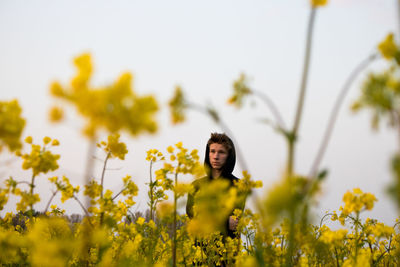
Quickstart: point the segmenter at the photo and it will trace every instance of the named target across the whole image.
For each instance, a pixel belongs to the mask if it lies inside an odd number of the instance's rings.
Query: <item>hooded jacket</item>
[[[204,177],[196,180],[192,182],[193,190],[188,196],[186,208],[186,212],[189,218],[193,218],[194,214],[193,207],[195,203],[195,195],[201,188],[205,184],[212,182],[213,180],[209,155],[210,149],[209,145],[207,143],[205,154],[204,167],[206,171],[207,175]],[[231,149],[228,153],[229,153],[225,163],[222,169],[221,177],[217,179],[226,179],[230,182],[229,185],[231,187],[235,186],[235,182],[240,180],[232,174],[235,165],[236,159],[236,154],[234,145],[231,139],[228,138],[228,142],[230,143]],[[222,234],[225,236],[235,237],[235,232],[229,229],[229,218],[233,213],[234,209],[244,209],[245,203],[235,203],[235,205],[229,216],[226,218],[225,228]]]

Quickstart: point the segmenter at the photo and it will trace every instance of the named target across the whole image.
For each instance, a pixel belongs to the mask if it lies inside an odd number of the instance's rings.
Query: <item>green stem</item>
[[[298,131],[301,120],[304,103],[305,96],[306,92],[308,78],[308,74],[310,66],[311,50],[312,46],[312,42],[313,30],[316,13],[316,9],[312,7],[310,15],[307,33],[306,47],[304,64],[303,68],[303,72],[300,89],[300,94],[298,100],[296,114],[293,128],[292,133],[296,136]]]
[[[30,188],[30,193],[31,199],[33,199],[34,189],[35,185],[34,187],[35,176],[36,175],[32,174]],[[31,202],[30,207],[32,214],[33,216],[33,202],[32,204]]]
[[[292,131],[288,133],[288,154],[287,173],[287,177],[291,180],[294,172],[295,146],[302,116],[303,109],[306,92],[310,63],[314,23],[316,14],[316,10],[313,6],[310,13],[307,31],[305,57],[299,95],[298,100],[294,123],[293,126]],[[286,266],[293,266],[292,260],[295,246],[294,242],[295,226],[295,207],[291,207],[289,216],[290,222],[289,236],[289,240],[288,249],[286,257]]]
[[[101,178],[101,199],[103,199],[104,190],[103,188],[105,173],[108,160],[110,158],[111,154],[112,153],[108,152],[105,159],[103,166]]]
[[[289,145],[288,168],[288,173],[289,177],[292,174],[294,166],[294,160],[295,148],[294,144],[296,141],[299,128],[302,116],[303,108],[307,85],[308,75],[310,65],[311,49],[313,32],[314,20],[315,22],[316,9],[312,8],[310,13],[307,34],[306,47],[305,54],[305,58],[301,83],[300,88],[300,94],[299,94],[295,118],[292,130],[290,134],[294,141],[289,141]]]
[[[111,153],[112,152],[108,152],[105,159],[103,166],[101,178],[101,186],[100,199],[103,200],[104,190],[104,180],[106,168],[109,157],[110,159]],[[100,218],[100,225],[104,224],[103,223],[104,217],[104,211],[101,211]]]
[[[358,255],[359,237],[359,213],[358,211],[356,215],[355,230],[355,249],[354,262],[356,265],[357,261]]]
[[[89,141],[88,149],[87,153],[86,166],[84,178],[84,185],[89,185],[92,178],[93,167],[94,165],[93,156],[95,152],[96,146],[96,137],[92,137]],[[88,257],[88,253],[90,250],[91,237],[92,233],[91,228],[86,224],[84,224],[82,238],[83,244],[81,248],[81,253],[84,257]],[[94,228],[90,221],[90,215],[87,210],[91,205],[90,197],[86,197],[84,201],[85,205],[79,201],[79,199],[74,196],[74,198],[79,204],[84,211],[87,217],[88,224]]]
[[[173,267],[177,266],[176,265],[176,252],[177,240],[176,235],[177,217],[177,195],[176,190],[178,183],[178,174],[179,173],[175,172],[175,176],[174,195],[174,205],[173,230],[173,247],[172,245],[173,251]],[[179,165],[180,167],[179,163],[177,169],[179,169]]]
[[[295,140],[293,139],[288,139],[288,152],[287,169],[287,175],[288,179],[291,179],[293,173],[294,157],[294,150]]]
[[[154,188],[152,178],[152,166],[153,162],[151,159],[150,164],[150,217],[154,222],[154,214],[153,216],[154,210]]]

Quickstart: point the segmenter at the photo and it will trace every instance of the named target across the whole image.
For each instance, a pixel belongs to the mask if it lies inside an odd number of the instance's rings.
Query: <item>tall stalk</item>
[[[86,159],[86,165],[84,179],[84,185],[89,185],[89,184],[91,181],[93,173],[93,169],[94,165],[93,156],[95,154],[96,144],[96,139],[97,138],[93,137],[89,139],[89,144]],[[86,209],[90,207],[90,200],[87,196],[85,199],[85,205]]]
[[[312,41],[314,24],[316,13],[316,8],[312,7],[310,13],[307,34],[306,46],[304,63],[303,67],[303,71],[300,88],[300,94],[299,94],[293,127],[291,133],[292,138],[288,138],[289,144],[289,150],[287,170],[289,177],[293,174],[294,165],[294,161],[295,147],[294,145],[297,140],[297,137],[302,116],[303,109],[306,91],[308,78],[308,74],[310,65],[311,52],[312,48]]]
[[[34,191],[34,187],[35,187],[34,183],[35,179],[35,175],[33,174],[32,174],[30,186],[30,190],[31,200],[32,202]],[[30,204],[31,215],[32,217],[34,212],[33,207],[33,203]]]
[[[89,143],[87,154],[85,174],[84,179],[84,185],[89,185],[90,182],[92,178],[92,174],[94,165],[93,156],[95,152],[96,146],[96,139],[97,138],[94,137],[90,138]],[[91,230],[89,226],[90,225],[91,225],[90,219],[90,215],[87,211],[86,215],[87,219],[87,223],[84,224],[82,237],[83,239],[83,243],[81,251],[82,260],[84,260],[84,262],[89,255],[89,254],[91,243]],[[85,201],[85,205],[81,205],[84,211],[89,209],[90,205],[91,205],[89,197],[86,197],[84,203]],[[79,201],[77,202],[81,204]]]
[[[152,168],[153,162],[151,159],[150,164],[150,219],[154,221],[154,189],[152,177]]]
[[[102,172],[101,179],[101,188],[100,197],[101,201],[103,200],[104,190],[104,180],[105,174],[107,163],[111,155],[111,152],[108,152],[104,161]],[[101,211],[100,220],[100,225],[104,224],[103,223],[104,217],[104,211]]]
[[[178,183],[178,173],[176,170],[175,175],[175,182],[174,189],[175,187],[174,194],[174,203],[173,226],[173,243],[172,247],[173,259],[173,267],[177,266],[176,265],[176,254],[177,240],[176,236],[177,220],[177,194],[176,190]],[[177,168],[178,170],[179,168],[179,164]]]
[[[310,12],[307,33],[304,64],[303,67],[303,72],[301,82],[300,89],[294,123],[291,132],[289,132],[287,136],[288,146],[287,175],[288,179],[293,179],[294,167],[295,161],[295,145],[297,141],[297,137],[302,116],[304,103],[306,92],[310,62],[312,46],[312,41],[314,24],[316,13],[316,8],[312,7]],[[292,206],[294,207],[290,207],[289,216],[290,224],[287,256],[286,259],[286,266],[293,266],[292,259],[293,255],[295,246],[294,242],[295,232],[295,227],[296,207]]]

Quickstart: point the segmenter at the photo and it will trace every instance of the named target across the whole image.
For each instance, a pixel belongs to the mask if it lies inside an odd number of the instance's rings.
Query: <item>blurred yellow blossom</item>
[[[311,0],[311,6],[315,8],[316,7],[324,6],[327,5],[328,1],[329,0]]]
[[[51,138],[47,136],[43,138],[43,143],[47,145],[48,144],[50,143],[51,139]]]
[[[399,53],[399,50],[395,42],[394,41],[394,37],[393,33],[391,33],[386,36],[385,40],[384,40],[378,45],[378,49],[384,58],[388,60],[395,58],[396,54]]]
[[[331,231],[330,229],[326,227],[326,228],[322,233],[320,239],[323,242],[329,245],[338,245],[343,241],[347,234],[348,230],[346,229],[340,229],[335,231]]]
[[[172,146],[168,146],[167,151],[169,153],[173,153],[174,151],[174,147]]]
[[[30,136],[26,137],[24,141],[29,144],[32,144],[33,140],[34,139]]]
[[[171,115],[171,119],[173,124],[176,124],[184,122],[185,118],[185,112],[187,108],[188,107],[181,87],[176,85],[174,95],[169,102],[169,106]]]
[[[52,107],[49,112],[49,118],[51,122],[60,122],[64,117],[64,112],[62,108],[58,107]]]
[[[64,86],[57,82],[52,83],[50,91],[53,96],[61,99],[74,105],[80,114],[88,120],[84,130],[85,135],[94,136],[101,127],[113,133],[124,130],[135,136],[144,132],[154,133],[157,129],[157,124],[154,120],[154,116],[158,109],[158,104],[153,96],[149,96],[139,97],[132,89],[132,75],[129,73],[122,74],[113,84],[99,88],[92,88],[89,84],[93,69],[90,54],[84,54],[75,58],[74,62],[77,69],[77,74],[72,80],[69,86]]]
[[[21,148],[21,143],[20,139],[25,125],[25,119],[21,117],[22,110],[17,100],[13,100],[8,102],[6,101],[0,101],[0,152],[3,147],[7,147],[10,151],[14,151],[17,149]]]
[[[234,91],[232,96],[228,99],[228,103],[234,105],[238,108],[242,106],[244,97],[250,94],[252,94],[252,92],[249,86],[248,85],[248,79],[246,75],[242,73],[239,77],[233,84],[233,89]]]
[[[145,222],[145,218],[141,217],[139,217],[136,222],[136,224],[141,225],[143,225]]]

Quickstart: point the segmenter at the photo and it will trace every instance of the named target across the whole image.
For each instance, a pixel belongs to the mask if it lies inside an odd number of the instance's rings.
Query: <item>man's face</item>
[[[209,156],[211,167],[214,169],[220,170],[225,165],[228,155],[228,151],[223,144],[213,143],[211,144],[210,145]]]

